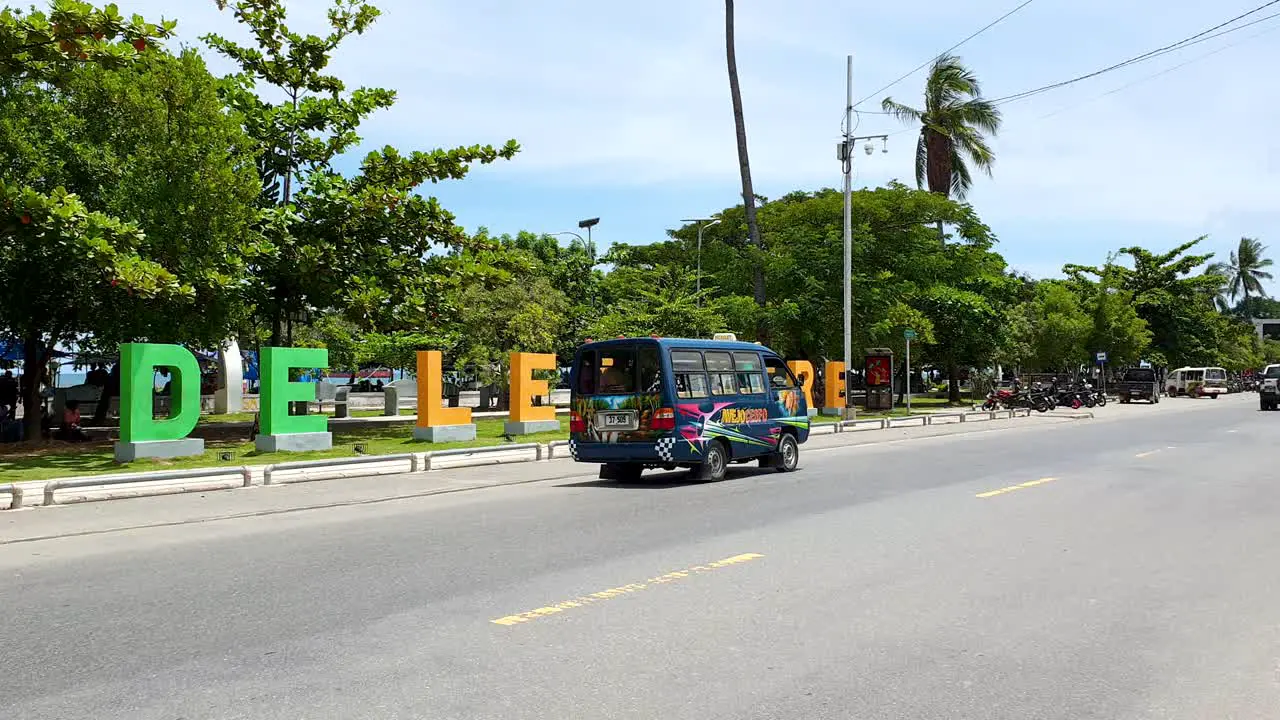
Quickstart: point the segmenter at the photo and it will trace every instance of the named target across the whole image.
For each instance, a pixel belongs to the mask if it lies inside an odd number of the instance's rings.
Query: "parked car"
[[[1267,365],[1260,376],[1259,394],[1260,400],[1260,410],[1275,411],[1280,403],[1280,364]]]
[[[1134,400],[1144,400],[1153,404],[1158,403],[1160,399],[1160,390],[1159,381],[1153,369],[1139,367],[1126,369],[1115,386],[1115,391],[1121,403],[1126,404]]]

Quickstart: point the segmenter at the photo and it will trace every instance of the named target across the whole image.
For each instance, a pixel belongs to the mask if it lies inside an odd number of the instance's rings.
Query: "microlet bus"
[[[1226,393],[1227,371],[1222,367],[1200,367],[1196,368],[1184,367],[1171,371],[1166,379],[1167,393],[1170,397],[1176,397],[1180,395],[1190,397],[1209,397],[1216,400],[1218,395]]]
[[[799,445],[808,439],[810,424],[804,391],[781,357],[762,345],[726,339],[724,334],[713,340],[662,338],[624,338],[588,343],[577,350],[571,372],[571,420],[569,450],[575,461],[601,464],[600,478],[616,480],[637,480],[645,468],[691,468],[697,480],[712,481],[723,478],[728,464],[755,461],[783,472],[795,471],[799,462]]]

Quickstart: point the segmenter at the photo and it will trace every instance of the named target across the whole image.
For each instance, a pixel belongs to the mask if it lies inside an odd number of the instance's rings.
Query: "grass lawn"
[[[202,415],[199,422],[203,424],[214,424],[229,423],[250,422],[254,421],[255,413],[249,412],[228,414],[208,414]],[[382,410],[354,410],[350,412],[350,417],[382,417]],[[400,416],[416,416],[416,410],[405,408],[399,411]],[[323,415],[333,417],[332,412],[327,412]],[[311,413],[315,416],[320,413]]]
[[[224,466],[265,465],[280,462],[355,456],[355,443],[364,443],[366,454],[378,455],[458,448],[501,445],[508,442],[503,436],[503,418],[476,419],[477,437],[476,441],[457,443],[430,443],[413,440],[411,425],[382,425],[333,429],[334,447],[328,451],[297,453],[259,453],[247,439],[248,433],[206,435],[206,452],[201,456],[163,460],[142,460],[122,465],[114,462],[112,446],[107,442],[76,445],[54,442],[33,447],[26,444],[12,446],[14,451],[0,452],[0,482],[22,482],[94,474],[167,470]],[[561,418],[561,430],[517,437],[513,442],[545,442],[568,438],[568,420]],[[218,456],[225,451],[233,452],[233,460],[223,462]],[[193,436],[204,435],[199,427]]]

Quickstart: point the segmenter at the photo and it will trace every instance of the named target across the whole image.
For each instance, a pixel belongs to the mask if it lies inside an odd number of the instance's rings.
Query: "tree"
[[[479,283],[465,290],[459,304],[461,311],[461,329],[455,351],[456,365],[474,367],[482,382],[509,385],[509,352],[549,353],[554,351],[565,317],[567,305],[564,295],[544,277],[534,277],[521,282],[508,282],[489,287]]]
[[[169,270],[194,293],[187,299],[166,298],[163,302],[115,293],[92,321],[90,344],[104,352],[113,352],[116,343],[137,340],[217,346],[242,319],[244,303],[238,291],[244,275],[244,251],[254,213],[257,180],[249,143],[237,120],[226,113],[218,95],[219,81],[210,75],[198,53],[187,49],[177,58],[155,48],[127,67],[110,70],[87,64],[68,73],[57,88],[29,81],[9,84],[0,100],[0,155],[6,175],[45,193],[60,186],[77,195],[88,207],[136,223],[145,234],[135,251]]]
[[[330,309],[342,310],[363,328],[379,331],[403,330],[406,324],[425,324],[440,310],[454,280],[438,273],[445,265],[432,250],[463,247],[469,239],[435,198],[424,198],[414,192],[422,183],[464,178],[471,164],[512,158],[519,148],[513,139],[499,149],[481,145],[403,154],[391,146],[367,154],[355,176],[345,177],[332,167],[333,160],[359,143],[358,126],[370,114],[395,103],[393,91],[366,87],[348,92],[341,79],[324,73],[338,47],[351,36],[363,33],[380,14],[367,0],[335,0],[327,15],[330,31],[325,37],[291,31],[282,0],[221,0],[249,30],[256,44],[246,47],[218,35],[204,36],[205,43],[240,66],[242,73],[225,91],[226,102],[243,117],[246,130],[256,143],[261,186],[259,230],[263,237],[253,254],[254,277],[248,289],[258,316],[269,328],[273,344],[288,340],[295,318]],[[268,86],[285,97],[282,103],[266,102],[256,91]]]
[[[1093,328],[1090,317],[1085,313],[1077,296],[1065,284],[1049,281],[1037,283],[1035,297],[1021,306],[1028,321],[1026,325],[1029,335],[1025,340],[1030,352],[1025,361],[1039,370],[1056,372],[1072,370],[1088,360],[1090,334]]]
[[[761,257],[763,245],[755,204],[756,197],[753,190],[749,162],[743,106],[737,67],[734,24],[734,0],[725,0],[726,56],[734,120],[746,223],[749,241],[756,252],[753,265],[753,297],[758,307],[763,309],[767,302],[764,270]],[[757,334],[763,341],[767,341],[767,328],[762,324],[757,327]]]
[[[1237,296],[1242,296],[1242,302],[1246,307],[1251,296],[1266,297],[1267,293],[1262,285],[1262,280],[1272,280],[1272,275],[1262,269],[1272,265],[1272,260],[1263,256],[1267,248],[1257,239],[1241,237],[1237,249],[1231,252],[1227,263],[1217,263],[1210,267],[1209,273],[1223,276],[1226,280],[1225,291],[1233,302]]]
[[[917,186],[942,195],[963,200],[972,184],[971,166],[990,175],[995,156],[987,143],[986,136],[998,133],[1001,122],[1001,112],[992,102],[982,99],[978,78],[955,55],[943,54],[933,62],[926,82],[923,109],[916,109],[887,98],[882,101],[883,110],[905,122],[921,126],[915,157],[915,174]],[[938,222],[938,235],[943,238],[943,225]]]
[[[1138,363],[1151,344],[1152,334],[1145,321],[1138,314],[1133,301],[1133,293],[1122,289],[1115,266],[1106,267],[1099,283],[1089,284],[1084,290],[1082,302],[1085,311],[1091,318],[1091,329],[1087,343],[1089,352],[1105,352],[1111,366],[1122,367]]]
[[[0,331],[18,339],[23,346],[24,378],[22,397],[26,438],[40,437],[40,380],[55,345],[84,333],[91,319],[102,315],[101,301],[121,293],[147,297],[179,296],[191,293],[170,272],[136,254],[143,237],[136,226],[88,209],[80,199],[59,186],[43,192],[23,183],[20,176],[7,170],[0,176],[0,197],[5,205],[0,220]],[[7,93],[16,84],[35,80],[44,89],[58,88],[72,70],[87,63],[122,68],[172,32],[174,23],[151,24],[136,15],[126,22],[112,5],[100,10],[79,0],[55,0],[47,13],[35,10],[25,13],[7,8],[0,10],[0,79]],[[69,303],[70,290],[87,286],[99,291]]]
[[[1148,355],[1154,364],[1201,366],[1215,364],[1226,341],[1222,336],[1221,315],[1216,311],[1214,300],[1222,276],[1202,271],[1213,254],[1187,255],[1188,251],[1205,239],[1201,237],[1162,253],[1154,253],[1138,246],[1123,248],[1118,253],[1128,256],[1134,265],[1131,269],[1111,262],[1101,268],[1067,264],[1062,270],[1076,282],[1094,282],[1093,278],[1110,277],[1115,286],[1131,294],[1136,315],[1145,321],[1153,337]]]

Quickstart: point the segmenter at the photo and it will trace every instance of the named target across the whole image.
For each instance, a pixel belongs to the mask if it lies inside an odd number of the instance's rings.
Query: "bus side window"
[[[643,393],[651,393],[660,392],[662,388],[662,370],[658,348],[654,345],[642,345],[638,347],[637,358],[637,366],[638,378],[637,391]]]
[[[727,352],[707,352],[705,356],[706,366],[710,377],[712,395],[734,395],[747,392],[747,390],[738,387],[732,356]]]
[[[763,394],[765,389],[759,356],[754,353],[734,352],[734,358],[738,384],[743,394]]]
[[[694,351],[672,351],[670,354],[677,395],[679,399],[698,399],[708,397],[708,380],[705,371],[701,353]]]

